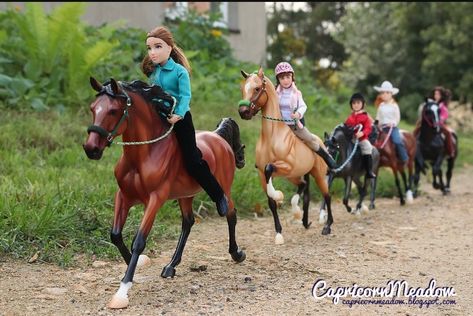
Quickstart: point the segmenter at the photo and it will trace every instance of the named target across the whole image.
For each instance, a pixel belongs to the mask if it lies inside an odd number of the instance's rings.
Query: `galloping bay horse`
[[[307,173],[311,174],[323,195],[328,211],[328,216],[321,234],[325,235],[330,233],[333,220],[331,209],[331,200],[325,176],[328,168],[325,162],[298,138],[282,119],[275,88],[271,81],[264,75],[262,67],[260,67],[257,73],[249,74],[242,70],[241,73],[244,78],[241,84],[242,99],[239,103],[239,114],[242,119],[249,120],[256,115],[258,111],[262,110],[262,126],[260,136],[256,145],[256,163],[262,187],[267,196],[269,206],[273,215],[276,233],[275,243],[280,244],[284,243],[281,226],[277,211],[277,204],[282,202],[284,198],[283,192],[275,189],[272,183],[272,177],[284,177],[301,189],[309,183],[302,179]],[[303,217],[302,221],[305,228],[309,228],[308,215],[308,204],[303,210]]]
[[[167,200],[178,200],[182,216],[182,231],[174,254],[170,263],[163,268],[161,276],[167,278],[175,276],[175,268],[180,262],[185,245],[194,221],[192,206],[193,197],[203,189],[187,172],[171,125],[166,120],[162,114],[167,106],[176,102],[157,85],[149,86],[140,80],[130,83],[118,82],[113,79],[102,85],[95,78],[90,78],[91,86],[98,92],[96,98],[90,105],[93,116],[93,124],[88,129],[89,136],[83,147],[89,159],[100,159],[105,148],[113,143],[115,137],[122,134],[123,153],[115,167],[115,175],[119,188],[115,195],[114,218],[111,233],[111,240],[118,249],[127,264],[127,269],[119,288],[108,305],[111,308],[124,308],[128,306],[128,292],[132,285],[133,277],[138,263],[150,259],[141,254],[144,249],[157,212]],[[197,144],[209,166],[228,198],[229,202],[229,210],[226,216],[229,230],[229,252],[234,261],[241,262],[247,257],[238,247],[235,239],[236,211],[231,195],[231,188],[236,167],[242,168],[244,164],[244,146],[240,144],[238,124],[231,119],[227,118],[222,120],[215,132],[201,131],[196,133]],[[144,203],[144,214],[139,228],[132,243],[131,251],[125,246],[122,236],[122,231],[131,206]]]

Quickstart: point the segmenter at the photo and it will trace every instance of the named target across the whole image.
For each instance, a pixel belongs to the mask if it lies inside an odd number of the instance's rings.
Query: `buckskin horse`
[[[88,129],[89,135],[83,147],[85,152],[90,159],[100,159],[105,148],[113,143],[115,137],[122,135],[123,152],[115,168],[115,175],[119,188],[115,195],[114,218],[111,233],[111,240],[120,252],[127,265],[126,273],[121,282],[120,287],[108,304],[109,308],[125,308],[129,305],[128,292],[132,285],[133,278],[137,264],[150,259],[141,254],[146,246],[146,240],[158,211],[167,200],[177,198],[182,216],[182,230],[176,249],[170,263],[163,268],[161,276],[167,278],[175,276],[175,268],[180,262],[184,248],[194,222],[192,206],[193,197],[202,189],[196,181],[186,171],[176,138],[172,132],[172,127],[160,113],[165,113],[164,109],[175,103],[175,99],[166,93],[157,85],[150,86],[139,80],[130,83],[118,82],[113,79],[102,85],[95,78],[90,78],[91,86],[98,92],[96,98],[90,105],[93,116],[93,124]],[[234,261],[241,262],[246,259],[246,254],[238,248],[235,236],[235,228],[237,220],[236,211],[231,195],[231,187],[236,169],[244,166],[244,146],[240,144],[238,125],[234,120],[227,118],[222,120],[215,132],[201,131],[196,133],[197,144],[214,175],[221,185],[229,201],[229,210],[226,216],[229,230],[229,252]],[[139,228],[133,240],[131,251],[125,246],[122,236],[122,231],[131,206],[144,203],[144,214]]]
[[[242,99],[239,103],[239,114],[242,119],[249,120],[262,110],[262,123],[260,135],[256,145],[256,167],[258,171],[261,185],[268,198],[268,204],[273,215],[276,233],[275,244],[284,244],[282,230],[277,211],[278,203],[282,203],[284,196],[280,190],[275,190],[272,181],[272,177],[283,177],[299,187],[298,194],[308,183],[308,176],[306,182],[303,178],[308,172],[312,175],[324,198],[328,211],[328,216],[321,234],[326,235],[330,233],[333,220],[331,209],[331,200],[325,176],[328,168],[325,162],[297,137],[282,119],[275,88],[271,81],[264,75],[262,67],[260,67],[257,73],[249,74],[241,69],[241,73],[244,78],[241,84]],[[308,206],[304,206],[302,222],[305,228],[309,228],[308,215]],[[293,196],[292,203],[296,200]]]
[[[453,157],[447,156],[446,185],[443,181],[442,168],[442,164],[447,154],[447,150],[446,143],[442,137],[442,133],[440,127],[440,116],[438,104],[428,98],[422,107],[421,118],[421,124],[418,137],[415,168],[414,183],[414,193],[417,194],[417,189],[421,170],[424,174],[427,166],[426,162],[430,163],[432,167],[433,185],[434,189],[440,189],[445,196],[450,192],[450,183],[454,166],[458,151],[458,139],[456,133],[451,131],[453,138],[453,144],[455,148],[455,153]]]

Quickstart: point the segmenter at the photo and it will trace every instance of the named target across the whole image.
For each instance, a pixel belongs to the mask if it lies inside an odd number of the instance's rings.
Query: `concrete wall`
[[[234,57],[239,60],[252,62],[263,65],[265,61],[266,51],[266,19],[265,2],[259,2],[254,3],[246,2],[228,2],[228,11],[229,27],[231,31],[230,35],[227,37],[234,52]],[[89,24],[99,26],[104,23],[119,20],[124,20],[127,26],[141,28],[147,31],[162,23],[164,19],[164,8],[170,3],[162,2],[116,2],[112,3],[98,2],[87,2],[87,7],[86,12],[83,16],[83,20]],[[0,10],[4,10],[10,5],[23,8],[25,2],[0,2]],[[45,12],[49,12],[55,7],[65,2],[42,2]]]

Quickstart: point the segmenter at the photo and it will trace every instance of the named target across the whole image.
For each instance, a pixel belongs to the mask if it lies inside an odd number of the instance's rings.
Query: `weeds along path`
[[[330,235],[322,236],[316,213],[318,205],[312,204],[310,218],[313,223],[309,230],[291,223],[291,214],[287,211],[281,213],[285,245],[274,246],[273,218],[268,213],[261,219],[239,219],[237,226],[238,244],[246,250],[247,260],[240,264],[233,263],[227,251],[227,223],[221,218],[208,219],[194,226],[180,264],[173,279],[160,278],[161,270],[171,257],[177,240],[163,242],[160,254],[153,257],[151,266],[138,269],[130,295],[130,306],[126,309],[117,311],[107,310],[106,305],[117,289],[125,271],[125,264],[121,262],[97,262],[93,265],[64,270],[52,265],[38,263],[32,264],[7,258],[0,258],[0,315],[194,315],[198,314],[281,315],[391,315],[396,314],[473,315],[473,298],[471,290],[473,246],[472,242],[473,220],[473,168],[456,170],[452,181],[452,194],[444,197],[422,178],[423,194],[411,204],[400,208],[398,199],[377,199],[377,209],[358,217],[348,214],[339,200],[333,202],[335,222]],[[329,296],[318,300],[312,296],[312,287],[318,279],[325,280],[327,288],[352,287],[355,283],[361,287],[385,287],[389,280],[406,281],[409,287],[427,288],[433,278],[437,287],[453,287],[457,296],[439,298],[454,300],[455,304],[432,305],[428,307],[411,304],[404,297],[405,305],[362,305],[361,301],[351,307],[341,301],[335,305]]]

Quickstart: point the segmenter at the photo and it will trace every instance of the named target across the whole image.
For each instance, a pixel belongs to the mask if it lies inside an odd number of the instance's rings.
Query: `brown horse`
[[[115,175],[119,188],[115,196],[114,218],[111,233],[111,240],[118,249],[128,266],[120,287],[109,303],[109,308],[124,308],[128,306],[128,291],[131,287],[134,274],[138,263],[149,258],[141,254],[145,248],[146,240],[158,211],[167,200],[177,198],[182,216],[182,231],[174,254],[170,263],[164,267],[161,276],[167,278],[175,276],[175,268],[180,262],[185,245],[194,221],[192,206],[193,197],[203,188],[189,175],[184,166],[182,155],[175,136],[171,131],[173,126],[168,123],[160,112],[156,112],[156,105],[161,110],[176,101],[158,86],[148,86],[145,82],[135,81],[129,84],[113,80],[103,85],[91,78],[91,85],[98,93],[96,99],[89,105],[93,115],[93,125],[88,128],[89,135],[83,147],[89,159],[100,159],[106,146],[111,146],[115,136],[122,135],[123,154],[115,167]],[[236,168],[244,166],[243,147],[239,141],[239,131],[237,123],[230,119],[223,119],[215,132],[203,131],[195,133],[197,144],[209,166],[228,198],[229,202],[229,210],[226,216],[229,230],[229,252],[234,261],[241,262],[246,258],[245,253],[238,248],[235,237],[236,211],[231,195],[231,188]],[[134,238],[130,252],[123,242],[122,232],[130,207],[137,204],[144,204],[144,214],[139,228]]]
[[[256,145],[256,163],[262,187],[268,198],[268,203],[274,218],[276,234],[275,243],[280,244],[285,242],[281,233],[282,229],[277,212],[277,204],[282,202],[284,198],[283,193],[273,187],[272,177],[284,177],[299,187],[299,194],[302,188],[309,183],[302,178],[308,173],[313,176],[324,198],[328,211],[328,217],[322,231],[323,235],[330,234],[333,219],[331,209],[331,199],[326,178],[327,166],[325,162],[297,137],[282,119],[277,95],[273,84],[264,74],[260,66],[258,73],[248,74],[242,70],[241,73],[245,79],[241,84],[242,99],[239,103],[239,113],[241,118],[249,120],[256,115],[258,111],[262,110],[262,126],[260,136]],[[309,228],[308,215],[308,205],[304,209],[302,222],[305,228]],[[294,201],[298,201],[298,197],[291,200],[294,208]],[[321,212],[320,216],[324,219],[325,215]],[[325,148],[324,144],[320,141],[321,145]]]
[[[406,201],[410,204],[413,200],[413,195],[412,191],[413,185],[413,179],[415,159],[416,149],[417,144],[415,136],[411,133],[405,130],[400,129],[401,136],[404,142],[409,159],[407,163],[408,173],[408,178],[406,180],[405,167],[400,159],[398,158],[395,146],[389,137],[391,133],[383,131],[383,128],[378,128],[378,124],[374,124],[375,128],[377,128],[378,136],[375,143],[375,146],[378,150],[380,154],[380,161],[379,166],[376,172],[378,174],[380,167],[389,167],[392,171],[394,175],[396,185],[400,199],[400,204],[404,205]],[[398,173],[400,174],[404,184],[406,195],[406,199],[404,199],[404,195],[401,188],[399,180]],[[382,100],[379,94],[375,101],[375,107],[378,107],[382,101]]]

